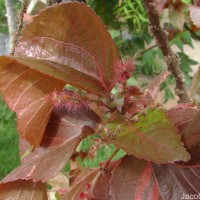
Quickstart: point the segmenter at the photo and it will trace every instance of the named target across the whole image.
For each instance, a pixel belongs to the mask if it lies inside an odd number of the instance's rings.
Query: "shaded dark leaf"
[[[184,193],[186,195],[196,195],[198,196],[200,192],[200,183],[199,185],[200,179],[200,168],[179,168],[175,165],[170,164],[166,165],[152,164],[155,176],[160,190],[160,194],[163,200],[170,200],[189,199],[193,199],[189,197],[184,197]]]
[[[91,191],[92,195],[91,194],[92,198],[96,199],[109,200],[113,200],[113,198],[111,194],[109,194],[110,186],[110,184],[111,172],[109,171],[105,173],[101,173],[97,180],[96,181],[93,187],[93,190]]]
[[[112,200],[113,200],[113,197],[111,193],[110,192],[111,180],[112,174],[114,169],[118,167],[118,166],[121,161],[122,160],[118,160],[111,163],[105,168],[101,168],[101,172],[98,177],[94,180],[91,188],[90,193],[92,199]]]
[[[117,168],[113,170],[112,176],[110,182],[110,193],[112,197],[113,200],[120,200],[129,199],[136,200],[140,199],[147,200],[158,200],[159,198],[159,191],[154,178],[152,172],[151,166],[147,161],[138,159],[132,156],[125,156],[121,161]]]

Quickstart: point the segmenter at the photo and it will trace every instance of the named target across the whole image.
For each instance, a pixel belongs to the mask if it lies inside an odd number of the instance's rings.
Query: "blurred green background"
[[[0,179],[1,179],[6,175],[20,164],[20,160],[18,150],[18,136],[16,128],[15,114],[8,109],[6,105],[2,100],[0,97]]]

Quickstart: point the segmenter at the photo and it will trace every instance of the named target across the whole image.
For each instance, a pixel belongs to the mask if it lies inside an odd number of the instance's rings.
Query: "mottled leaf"
[[[95,123],[96,118],[90,116],[91,111],[83,108],[83,109],[76,113],[70,112],[63,108],[59,110],[54,110],[47,126],[45,134],[40,147],[36,148],[25,160],[22,165],[17,168],[13,171],[6,177],[1,181],[4,182],[13,181],[19,179],[33,179],[35,182],[40,180],[44,182],[51,178],[56,176],[60,170],[64,167],[66,163],[70,158],[80,141],[87,135],[92,133]]]
[[[41,141],[52,110],[52,105],[44,98],[55,89],[60,90],[66,85],[61,81],[51,78],[36,71],[31,69],[28,67],[19,63],[12,58],[6,57],[0,57],[0,91],[3,97],[10,109],[16,112],[17,116],[18,131],[21,137],[26,138],[29,142],[35,146],[39,145]]]
[[[113,42],[110,35],[101,20],[89,7],[84,4],[76,3],[66,3],[47,8],[34,18],[32,22],[26,25],[22,34],[19,45],[17,46],[15,55],[19,61],[43,73],[51,76],[70,84],[99,95],[104,95],[110,91],[117,80],[117,74],[114,69],[117,63],[121,62],[120,55]],[[49,16],[52,20],[49,20]]]
[[[166,113],[160,108],[154,109],[149,108],[145,112],[138,115],[133,121],[125,122],[115,121],[106,125],[107,130],[100,135],[110,142],[114,143],[118,147],[122,148],[124,150],[129,154],[131,154],[139,158],[144,158],[144,159],[159,163],[165,163],[177,161],[181,160],[186,162],[190,157],[184,148],[180,140],[180,136],[176,128],[170,121]]]
[[[1,184],[0,185],[0,199],[3,200],[29,200],[27,199],[36,200],[45,200],[49,199],[47,197],[46,184],[41,182],[33,182],[30,180],[17,180],[17,181]]]
[[[190,16],[192,21],[195,26],[200,27],[200,7],[195,6],[193,5],[189,5]]]

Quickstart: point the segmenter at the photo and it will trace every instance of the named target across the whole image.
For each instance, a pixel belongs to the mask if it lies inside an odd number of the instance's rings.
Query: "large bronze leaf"
[[[42,11],[38,16],[34,17],[32,22],[26,25],[22,34],[19,45],[17,46],[15,55],[17,60],[43,73],[63,81],[81,88],[87,91],[100,95],[108,94],[117,80],[118,74],[115,73],[115,66],[121,62],[120,55],[113,42],[110,35],[101,20],[89,7],[84,4],[76,3],[67,3],[54,6]]]
[[[92,114],[94,113],[86,108],[82,108],[78,113],[69,112],[63,108],[59,110],[54,110],[48,123],[45,134],[40,147],[36,148],[27,158],[24,158],[22,165],[17,168],[13,171],[6,177],[2,181],[2,183],[13,181],[20,179],[32,180],[37,181],[42,181],[44,182],[53,177],[64,167],[66,163],[74,152],[77,146],[82,139],[93,132],[93,129],[96,125],[96,121],[98,121],[98,117]]]
[[[35,146],[38,146],[41,142],[42,138],[52,110],[52,105],[47,101],[45,97],[50,93],[55,90],[61,90],[65,84],[61,81],[50,77],[34,70],[33,70],[26,66],[19,63],[15,60],[8,57],[0,57],[0,92],[10,109],[16,112],[17,116],[18,131],[21,137],[24,137],[28,141]]]

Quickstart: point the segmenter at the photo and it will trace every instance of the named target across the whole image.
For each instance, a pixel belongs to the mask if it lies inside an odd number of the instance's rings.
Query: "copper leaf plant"
[[[178,59],[169,46],[166,33],[160,25],[158,16],[154,1],[143,1],[149,18],[151,32],[155,37],[168,65],[168,71],[162,72],[143,92],[136,86],[129,86],[125,83],[135,69],[131,63],[122,61],[119,53],[110,35],[99,17],[86,5],[82,3],[62,3],[43,10],[28,23],[23,30],[13,56],[0,56],[0,92],[10,109],[16,112],[19,137],[19,146],[21,157],[21,165],[4,178],[0,184],[0,199],[31,199],[38,200],[47,199],[47,181],[58,175],[69,161],[71,166],[69,185],[64,184],[62,199],[69,200],[87,199],[92,200],[130,200],[150,199],[179,200],[183,194],[194,195],[200,193],[200,173],[199,164],[200,160],[199,135],[199,109],[192,105],[184,85],[183,77],[178,65]],[[161,83],[172,73],[176,80],[176,93],[180,99],[178,105],[168,111],[155,101]],[[95,168],[83,169],[77,161],[86,157],[92,157],[101,144],[114,144],[116,149],[109,159]],[[84,138],[95,135],[97,143],[93,147],[93,152],[80,152],[79,147]],[[194,12],[199,12],[199,7],[190,7],[192,19],[196,25],[199,25],[199,20]],[[111,160],[121,148],[127,155],[117,160]]]

